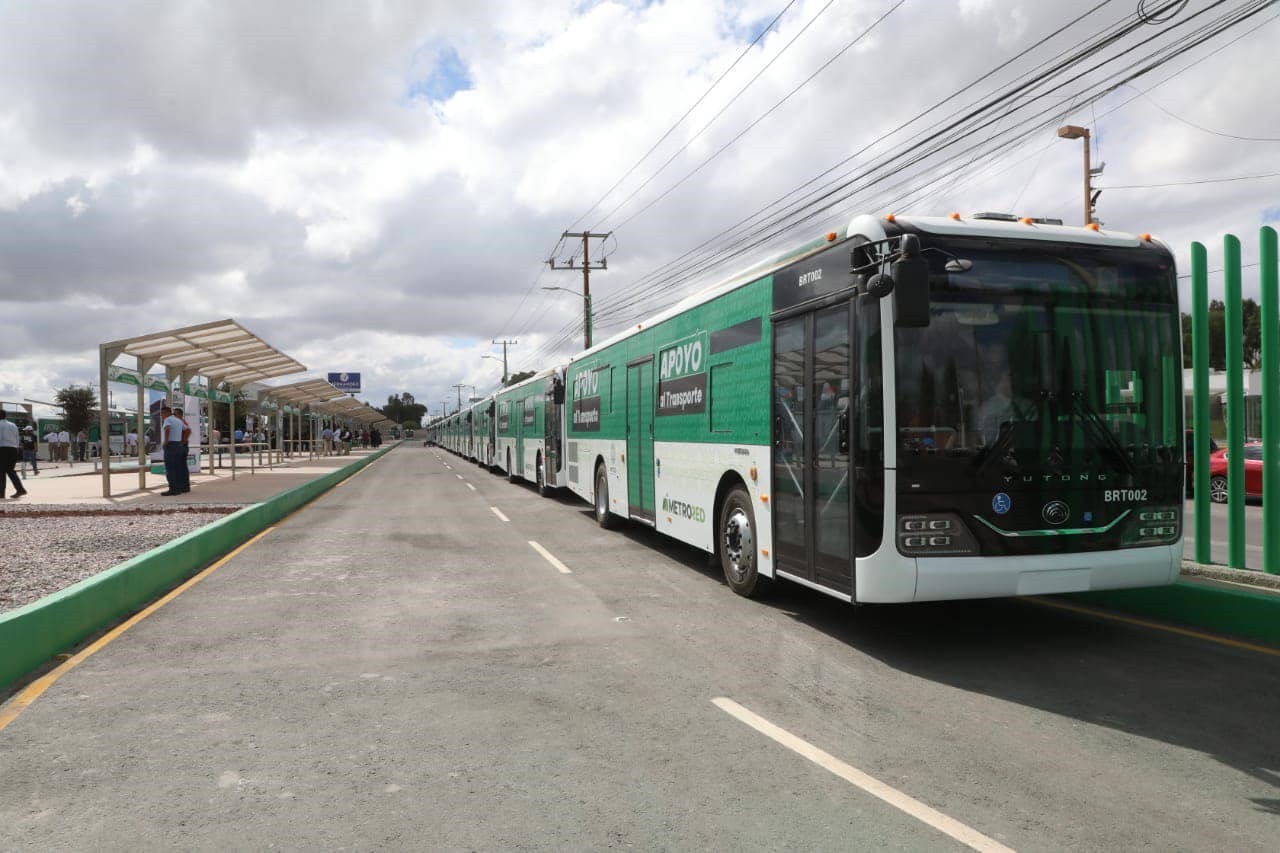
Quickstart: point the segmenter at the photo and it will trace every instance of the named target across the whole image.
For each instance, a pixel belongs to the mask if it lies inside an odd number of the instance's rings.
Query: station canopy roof
[[[131,355],[148,364],[161,364],[171,370],[180,371],[187,377],[198,375],[208,377],[211,382],[226,382],[237,387],[249,382],[300,373],[306,369],[304,365],[273,347],[231,318],[198,325],[169,330],[111,342],[101,345],[112,360],[121,355]]]
[[[259,390],[260,396],[278,402],[295,406],[314,405],[345,396],[346,394],[324,379],[310,379],[279,386],[264,385]]]

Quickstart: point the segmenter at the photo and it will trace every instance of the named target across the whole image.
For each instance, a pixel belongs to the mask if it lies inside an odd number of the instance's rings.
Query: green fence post
[[[1192,281],[1192,340],[1194,445],[1193,449],[1194,531],[1195,562],[1205,564],[1211,563],[1211,538],[1209,450],[1210,423],[1209,414],[1209,362],[1207,253],[1204,244],[1193,242],[1191,246]]]
[[[1243,333],[1240,242],[1234,235],[1228,234],[1224,237],[1225,362],[1227,399],[1228,565],[1232,568],[1245,569],[1245,492],[1243,455],[1244,429]]]
[[[1263,460],[1263,568],[1267,573],[1280,574],[1280,386],[1280,339],[1280,279],[1278,267],[1277,231],[1269,226],[1260,228],[1260,287],[1261,357]]]

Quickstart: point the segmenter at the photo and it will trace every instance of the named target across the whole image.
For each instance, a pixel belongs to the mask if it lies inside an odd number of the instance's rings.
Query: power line
[[[827,200],[838,191],[844,191],[843,199],[848,199],[857,192],[871,186],[882,178],[874,176],[878,167],[884,172],[891,168],[899,173],[947,148],[955,145],[957,138],[966,136],[973,131],[972,120],[984,110],[988,110],[993,101],[989,100],[986,105],[929,137],[924,142],[934,141],[942,133],[951,134],[951,140],[926,150],[921,154],[912,158],[905,164],[893,163],[893,160],[900,159],[902,155],[895,155],[868,169],[850,181],[839,184],[835,189],[807,202],[804,206],[794,207],[781,215],[791,216],[790,222],[783,224],[771,233],[764,234],[763,240],[754,240],[749,247],[758,246],[767,239],[783,232],[788,225],[793,225],[813,219],[815,215],[822,214],[826,207],[814,208],[816,202]],[[1147,58],[1141,58],[1111,74],[1111,79],[1121,76],[1125,80],[1139,77],[1186,50],[1203,42],[1237,23],[1262,11],[1264,3],[1251,10],[1246,6],[1213,20],[1210,24],[1179,38],[1170,44],[1162,46],[1151,54],[1155,60],[1147,62]],[[1035,79],[1018,87],[1018,91],[1029,91],[1029,85],[1036,85],[1057,74],[1089,55],[1098,53],[1101,47],[1113,45],[1118,39],[1139,24],[1135,23],[1121,24],[1120,28],[1110,32],[1103,30],[1101,44],[1094,44],[1081,51],[1076,51],[1066,59]],[[1059,88],[1086,76],[1104,65],[1133,53],[1135,46],[1129,46],[1110,58],[1104,60],[1056,87]],[[689,274],[677,275],[666,283],[654,288],[654,291],[661,291],[690,278],[702,271],[698,269],[691,269]],[[1169,29],[1181,27],[1222,4],[1216,3]],[[975,145],[954,155],[950,159],[962,158],[967,152],[975,150]],[[1016,104],[1013,109],[1025,109],[1034,101],[1028,101],[1023,104]],[[1149,44],[1161,35],[1157,32],[1157,36],[1145,38],[1141,44]],[[804,210],[805,205],[809,207],[809,214],[797,216],[797,211]],[[1010,92],[998,98],[995,102],[1009,100]],[[1105,92],[1114,90],[1116,83],[1112,83],[1101,91]],[[989,127],[999,117],[986,119],[986,126]],[[861,186],[850,188],[851,184],[865,178]],[[1033,100],[1041,99],[1049,92],[1039,92]],[[914,142],[909,145],[910,149],[919,149],[920,143]],[[648,304],[653,300],[638,300],[632,297],[631,304],[642,301]],[[773,223],[780,223],[780,216],[774,216]],[[1041,110],[1040,117],[1052,110]],[[734,248],[741,248],[743,244],[740,240]],[[1101,95],[1095,91],[1091,97],[1095,98]],[[773,224],[765,223],[765,227],[773,228]],[[938,178],[935,174],[932,179],[935,183]],[[753,235],[762,233],[757,229]],[[1066,51],[1060,57],[1072,52]],[[1041,63],[1042,68],[1049,63]],[[1007,147],[1007,142],[1000,147]]]
[[[627,307],[638,310],[652,303],[654,295],[667,290],[832,209],[832,204],[846,201],[879,184],[890,174],[901,175],[956,146],[957,140],[986,128],[991,137],[948,155],[931,169],[945,168],[945,164],[972,158],[976,152],[1003,152],[1046,124],[1046,116],[1057,113],[1057,107],[1034,112],[1000,135],[989,129],[1019,111],[1034,110],[1036,102],[1153,43],[1223,4],[1221,0],[1177,24],[1124,49],[1044,91],[1046,83],[1115,43],[1143,23],[1134,18],[1112,24],[1006,85],[1006,90],[964,107],[944,119],[931,119],[930,129],[946,124],[941,130],[917,132],[915,139],[898,144],[897,153],[886,155],[856,173],[848,173],[796,204],[760,219],[798,192],[793,190],[733,226],[643,278],[609,308],[617,325]],[[1135,79],[1262,11],[1264,4],[1245,4],[1211,20],[1208,24],[1159,46],[1123,67],[1109,72],[1101,82],[1089,83],[1074,96],[1090,103],[1125,81]],[[971,83],[801,186],[808,187],[859,155],[907,127],[991,75],[991,71]],[[754,221],[751,232],[725,246],[708,249],[718,237]],[[1029,48],[1035,49],[1106,5],[1102,2]],[[900,188],[913,180],[938,182],[938,174],[930,171],[917,178],[907,176],[897,184]],[[690,258],[696,259],[681,272],[661,280],[661,274]],[[1025,55],[1026,51],[1003,64],[1001,68]],[[639,293],[641,282],[654,282]],[[554,339],[538,350],[556,345]]]
[[[779,108],[839,58],[869,34],[902,5],[907,0],[899,0],[896,4],[884,13],[856,37],[841,48],[808,77],[726,143],[681,178],[677,182],[619,224],[615,230],[622,228],[647,211],[717,158],[765,119]]]
[[[1280,177],[1280,172],[1269,173],[1221,178],[1189,180],[1163,183],[1122,185],[1098,187],[1098,189],[1114,190],[1125,189],[1141,189],[1221,183]]]
[[[1214,130],[1200,125],[1174,113],[1156,101],[1146,92],[1133,87],[1129,87],[1136,91],[1158,109],[1170,117],[1191,127],[1206,133],[1217,136],[1242,141],[1267,142],[1280,142],[1280,137],[1257,137],[1238,135]]]
[[[836,0],[829,0],[773,57],[698,130],[675,152],[644,181],[602,217],[593,229],[601,229],[605,223],[663,172],[676,159],[683,153],[707,130],[776,62],[786,53],[789,49],[833,4]]]
[[[790,0],[786,5],[720,75],[667,131],[589,208],[570,225],[569,229],[574,228],[593,211],[597,209],[637,168],[655,152],[658,148],[693,112],[763,38],[766,34],[773,30],[785,13],[794,5],[797,0]]]

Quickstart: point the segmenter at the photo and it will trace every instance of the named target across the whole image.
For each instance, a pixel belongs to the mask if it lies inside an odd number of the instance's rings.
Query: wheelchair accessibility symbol
[[[1005,514],[1011,509],[1011,500],[1008,494],[1004,493],[997,493],[992,500],[992,507],[995,513],[1002,515]]]

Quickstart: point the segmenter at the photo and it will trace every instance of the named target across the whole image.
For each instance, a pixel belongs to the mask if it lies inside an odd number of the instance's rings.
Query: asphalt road
[[[1245,568],[1260,570],[1264,569],[1262,541],[1263,521],[1261,501],[1252,500],[1245,505]],[[1212,562],[1224,566],[1228,566],[1228,505],[1209,503],[1211,538],[1210,550]],[[1186,501],[1184,516],[1184,556],[1188,559],[1195,559],[1194,543],[1195,505],[1193,501]]]
[[[964,849],[938,827],[940,816],[1011,849],[1275,849],[1280,819],[1280,657],[1031,603],[1008,600],[855,609],[801,588],[782,586],[765,603],[736,598],[699,553],[639,528],[602,532],[576,498],[545,499],[442,452],[406,445],[309,506],[67,674],[0,733],[0,849],[697,849]],[[824,753],[825,768],[727,712],[743,708]]]

